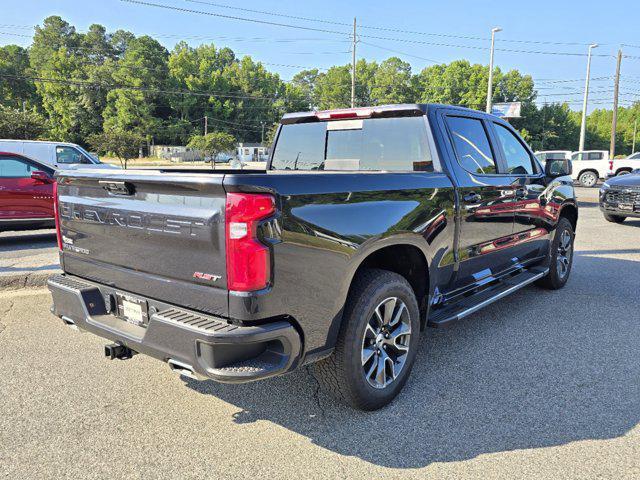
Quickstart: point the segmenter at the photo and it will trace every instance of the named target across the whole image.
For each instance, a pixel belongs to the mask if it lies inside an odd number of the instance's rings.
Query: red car
[[[54,213],[54,169],[42,163],[17,154],[0,152],[0,230],[18,230],[42,228],[51,228],[55,226]]]

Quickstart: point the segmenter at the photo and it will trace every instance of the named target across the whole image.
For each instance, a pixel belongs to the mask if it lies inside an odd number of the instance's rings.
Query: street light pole
[[[502,31],[501,27],[494,27],[491,31],[491,49],[490,53],[489,74],[487,94],[486,111],[487,113],[491,113],[492,109],[492,89],[493,75],[494,53],[495,37],[495,33]]]
[[[583,151],[585,147],[586,125],[587,108],[590,78],[590,72],[592,53],[592,49],[598,47],[598,44],[591,44],[588,49],[588,54],[586,76],[584,93],[582,114],[581,121],[580,137],[579,142],[579,146],[578,150]]]
[[[356,45],[357,41],[356,32],[356,19],[354,16],[353,25],[352,52],[351,80],[351,108],[355,108],[355,94],[356,72]]]

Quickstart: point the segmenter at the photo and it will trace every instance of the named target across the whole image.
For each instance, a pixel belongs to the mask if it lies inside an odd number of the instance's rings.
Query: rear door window
[[[517,137],[508,129],[502,125],[494,122],[495,129],[507,166],[507,172],[516,175],[532,175],[535,171],[533,167],[532,159],[528,151]],[[551,155],[547,158],[553,158]]]
[[[447,120],[459,164],[467,171],[474,174],[497,174],[495,157],[492,151],[487,132],[482,121],[479,119],[467,117],[449,116]]]
[[[275,148],[272,163],[272,169],[292,170],[409,171],[433,171],[433,166],[424,117],[411,117],[345,120],[287,125],[282,126]]]

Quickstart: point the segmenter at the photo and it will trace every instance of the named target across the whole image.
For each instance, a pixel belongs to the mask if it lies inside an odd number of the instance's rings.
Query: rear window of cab
[[[375,118],[292,124],[283,125],[278,136],[273,155],[271,168],[277,170],[369,171],[433,171],[433,163],[429,145],[424,117]]]

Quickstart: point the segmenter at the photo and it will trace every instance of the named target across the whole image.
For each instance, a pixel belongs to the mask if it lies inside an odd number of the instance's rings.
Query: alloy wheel
[[[558,275],[560,279],[564,279],[568,273],[570,268],[572,256],[572,234],[567,230],[563,230],[560,236],[556,257]]]
[[[389,297],[381,302],[375,309],[367,324],[363,335],[361,355],[363,374],[370,386],[380,389],[384,388],[396,380],[403,369],[408,357],[411,333],[411,324],[408,309],[404,302],[396,297]]]
[[[581,176],[581,183],[586,187],[590,187],[594,186],[597,182],[597,178],[596,175],[591,172],[587,172]]]

